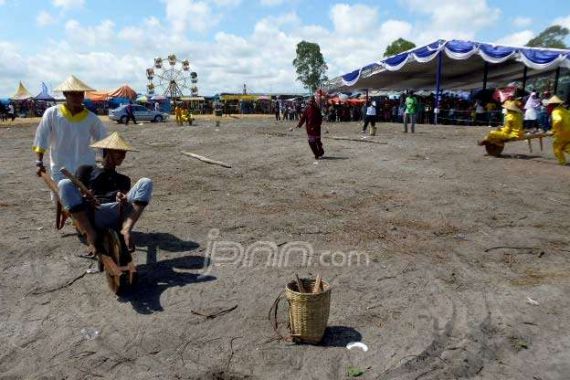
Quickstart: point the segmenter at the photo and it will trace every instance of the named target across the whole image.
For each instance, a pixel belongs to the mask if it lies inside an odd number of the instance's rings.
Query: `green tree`
[[[564,41],[566,37],[570,32],[568,28],[563,27],[559,25],[552,25],[546,29],[537,36],[530,40],[526,45],[530,47],[542,47],[553,48],[566,49],[567,47]]]
[[[388,45],[384,53],[384,57],[392,56],[411,49],[416,47],[416,46],[413,42],[406,40],[402,38],[400,38],[390,43],[392,44]]]
[[[297,79],[308,89],[312,92],[315,92],[322,83],[328,80],[326,73],[328,68],[325,62],[322,54],[320,50],[320,46],[316,43],[302,41],[297,44],[296,53],[296,58],[292,61],[298,75]]]

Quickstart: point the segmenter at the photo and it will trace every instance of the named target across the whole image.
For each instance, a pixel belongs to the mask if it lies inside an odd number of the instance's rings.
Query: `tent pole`
[[[527,75],[528,68],[529,67],[525,66],[523,72],[523,76],[522,87],[523,93],[526,89]]]
[[[484,68],[483,85],[483,90],[486,90],[487,86],[488,70],[488,62],[485,61],[484,64]]]
[[[366,103],[368,103],[369,97],[369,93],[368,89],[365,89],[366,93]]]
[[[438,54],[437,63],[436,84],[436,88],[435,90],[436,94],[436,98],[434,112],[434,124],[437,125],[438,123],[438,115],[440,111],[440,102],[441,96],[440,92],[442,65],[442,52],[441,50]]]
[[[554,91],[553,95],[557,94],[559,81],[560,72],[560,68],[559,66],[556,70],[555,74],[554,87]]]

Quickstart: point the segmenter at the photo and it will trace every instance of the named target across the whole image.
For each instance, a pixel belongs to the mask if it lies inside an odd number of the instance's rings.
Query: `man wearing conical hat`
[[[84,165],[77,168],[76,177],[90,190],[97,202],[96,207],[88,203],[79,190],[69,179],[63,179],[58,184],[60,199],[65,210],[69,212],[81,231],[85,232],[92,256],[95,252],[97,237],[97,230],[110,228],[120,231],[129,250],[134,252],[134,242],[131,236],[131,231],[151,199],[153,185],[151,180],[147,178],[141,178],[131,188],[131,180],[128,176],[117,173],[116,167],[121,165],[126,156],[126,151],[135,151],[118,133],[115,132],[106,138],[91,145],[91,148],[103,149],[103,162],[102,167],[91,165]]]
[[[565,165],[566,163],[565,153],[570,154],[570,111],[563,107],[563,100],[555,95],[550,98],[546,103],[547,109],[551,114],[552,133],[554,137],[553,142],[553,152],[560,165]]]
[[[49,149],[50,163],[50,175],[57,182],[65,177],[58,171],[62,166],[73,172],[81,165],[95,165],[95,153],[88,145],[106,136],[106,129],[98,117],[83,106],[84,95],[85,91],[95,91],[73,75],[53,90],[63,92],[65,103],[48,108],[44,113],[36,131],[32,150],[37,154],[36,166],[38,175],[45,170],[43,159],[45,154]]]
[[[523,121],[523,115],[521,110],[514,101],[507,101],[503,104],[503,108],[506,112],[504,122],[504,126],[498,130],[489,132],[484,140],[478,142],[478,144],[482,146],[488,144],[503,145],[505,141],[512,139],[519,138],[524,136]]]

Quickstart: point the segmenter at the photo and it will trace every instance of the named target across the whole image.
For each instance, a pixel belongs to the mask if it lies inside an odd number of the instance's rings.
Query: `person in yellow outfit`
[[[177,124],[177,125],[181,126],[183,125],[182,112],[182,108],[181,106],[177,104],[175,107],[175,117]]]
[[[182,122],[188,122],[189,127],[191,125],[192,125],[194,119],[192,114],[187,110],[184,109],[180,112],[182,112],[181,117]]]
[[[523,123],[523,117],[522,110],[518,107],[514,101],[506,101],[503,107],[507,112],[504,121],[504,126],[498,130],[489,132],[484,140],[478,142],[478,145],[483,146],[483,145],[492,144],[499,146],[503,146],[505,141],[522,137],[524,136]]]
[[[565,165],[566,163],[565,153],[570,154],[570,111],[563,107],[563,102],[558,96],[553,96],[546,102],[548,110],[551,110],[552,132],[554,137],[553,142],[553,152],[560,165]]]

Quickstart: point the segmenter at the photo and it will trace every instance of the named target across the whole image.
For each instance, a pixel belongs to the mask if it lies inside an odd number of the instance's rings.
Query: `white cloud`
[[[415,25],[416,31],[414,41],[417,45],[431,42],[441,38],[446,39],[473,39],[479,30],[494,25],[499,19],[501,12],[499,8],[493,8],[489,7],[486,0],[472,0],[464,2],[459,5],[456,0],[400,0],[406,8],[413,12],[423,13],[429,15],[429,21]]]
[[[553,25],[559,25],[567,28],[570,29],[570,15],[569,15],[565,17],[561,17],[554,20]]]
[[[45,26],[50,25],[56,22],[56,17],[53,16],[53,15],[46,11],[42,11],[37,15],[36,20],[36,24],[41,27]]]
[[[346,35],[362,34],[377,26],[378,22],[378,9],[362,5],[335,4],[331,9],[330,14],[335,30],[343,36]]]
[[[4,5],[6,2],[6,0],[0,0],[0,6]]]
[[[59,7],[64,9],[81,8],[84,6],[85,2],[84,0],[53,0],[52,2],[55,7]]]
[[[520,28],[530,26],[532,23],[532,18],[526,17],[516,17],[513,21],[513,25]]]
[[[220,16],[212,11],[209,5],[205,1],[183,0],[164,0],[166,5],[166,18],[171,24],[174,33],[182,35],[189,29],[199,32],[204,32],[218,24],[220,20]]]
[[[515,33],[503,37],[495,41],[496,44],[511,46],[520,47],[526,45],[526,43],[535,36],[534,32],[528,30]]]
[[[390,42],[396,40],[399,38],[411,39],[412,25],[406,22],[398,20],[388,20],[380,26],[380,35],[384,41],[388,41]]]
[[[66,22],[65,26],[65,30],[70,41],[75,42],[80,46],[84,44],[88,46],[98,46],[110,44],[113,40],[114,36],[114,28],[115,24],[110,20],[104,20],[98,25],[93,27],[89,26],[84,27],[77,21],[72,19]]]

